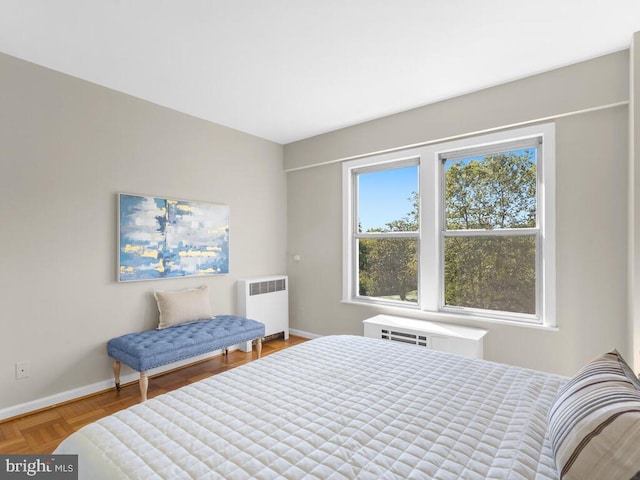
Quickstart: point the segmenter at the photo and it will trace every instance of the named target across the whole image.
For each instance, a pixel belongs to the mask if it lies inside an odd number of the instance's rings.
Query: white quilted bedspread
[[[293,347],[114,414],[79,430],[60,445],[55,453],[78,453],[80,479],[268,479],[272,478],[307,479],[557,479],[548,441],[545,437],[547,410],[558,388],[567,380],[563,377],[510,366],[466,358],[363,337],[339,336],[321,338]]]

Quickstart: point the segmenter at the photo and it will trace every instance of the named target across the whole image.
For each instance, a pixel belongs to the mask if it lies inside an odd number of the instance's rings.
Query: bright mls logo
[[[36,479],[57,480],[78,480],[78,455],[0,455],[0,480]]]

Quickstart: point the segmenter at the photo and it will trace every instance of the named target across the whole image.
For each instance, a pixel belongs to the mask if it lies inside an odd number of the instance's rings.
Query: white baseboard
[[[115,389],[114,378],[102,381],[31,401],[16,405],[0,409],[0,421],[32,412],[58,404],[74,400],[84,396],[90,395],[111,389]],[[188,358],[165,366],[152,369],[147,372],[149,377],[171,370],[207,359],[214,356],[221,354],[221,349],[208,353]],[[128,370],[132,373],[121,374],[120,380],[121,386],[131,382],[137,382],[139,378],[139,373],[123,365],[122,370]],[[237,349],[237,347],[230,347],[230,351]]]
[[[114,381],[111,379],[59,393],[24,403],[0,409],[0,421],[17,416],[22,415],[61,403],[77,398],[99,392],[110,388],[114,388]]]
[[[304,338],[309,339],[313,339],[322,337],[324,335],[321,335],[317,334],[290,328],[289,331],[290,334]]]

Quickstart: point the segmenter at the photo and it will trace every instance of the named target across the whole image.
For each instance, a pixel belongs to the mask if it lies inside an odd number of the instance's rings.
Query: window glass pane
[[[536,190],[537,148],[524,148],[522,149],[480,156],[444,161],[445,177],[445,225],[447,230],[477,229],[520,228],[536,227]]]
[[[368,238],[358,240],[359,282],[359,295],[384,299],[417,303],[417,251],[417,238]]]
[[[445,305],[534,315],[536,311],[536,236],[506,236],[476,237],[448,237],[444,239],[445,251],[444,281]]]
[[[369,172],[362,172],[358,174],[358,232],[407,231],[418,231],[418,166],[403,167]]]

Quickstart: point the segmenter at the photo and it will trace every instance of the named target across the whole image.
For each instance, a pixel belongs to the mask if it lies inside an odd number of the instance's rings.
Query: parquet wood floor
[[[139,394],[138,382],[123,385],[120,393],[113,389],[55,406],[33,413],[0,422],[0,453],[9,454],[47,454],[52,452],[63,439],[83,426],[94,421],[139,402]],[[235,349],[226,357],[219,355],[210,359],[152,377],[149,383],[148,398],[164,393],[246,363],[256,358],[256,352],[245,353]],[[263,343],[262,357],[307,340],[293,335],[288,340],[276,339]]]

